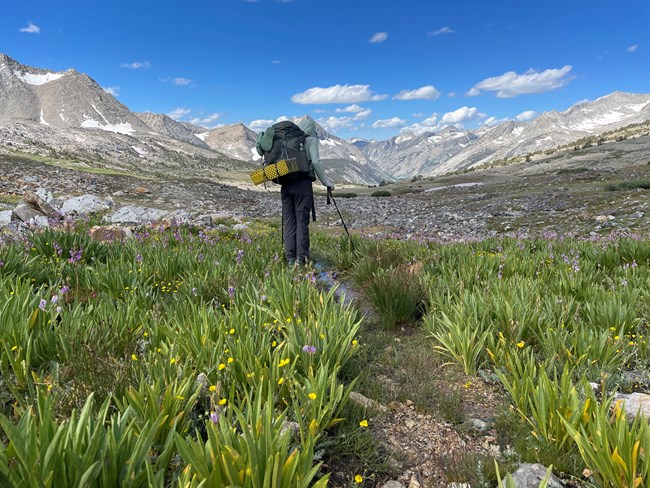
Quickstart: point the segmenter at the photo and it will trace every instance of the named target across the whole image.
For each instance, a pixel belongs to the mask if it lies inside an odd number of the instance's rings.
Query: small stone
[[[415,476],[412,476],[409,483],[408,488],[421,488],[421,484],[418,481]]]
[[[380,488],[405,488],[403,484],[398,481],[394,480],[391,480],[387,482]]]
[[[546,476],[547,468],[542,465],[537,463],[538,464],[522,464],[512,475],[516,488],[538,488],[540,483]],[[551,474],[547,484],[547,488],[562,488],[562,484],[555,475]]]

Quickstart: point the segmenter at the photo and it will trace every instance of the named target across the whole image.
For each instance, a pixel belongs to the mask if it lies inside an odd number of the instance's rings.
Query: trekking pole
[[[336,209],[340,218],[345,231],[348,236],[350,244],[351,249],[354,253],[355,250],[352,238],[345,223],[341,213],[332,194],[332,191],[329,187],[327,190],[327,205],[330,205],[330,200],[333,202]]]

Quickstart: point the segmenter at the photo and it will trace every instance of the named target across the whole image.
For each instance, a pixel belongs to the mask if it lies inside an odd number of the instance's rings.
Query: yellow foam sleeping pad
[[[272,163],[250,173],[251,180],[256,185],[266,182],[275,180],[276,179],[287,174],[300,171],[295,158],[278,161],[277,163]]]

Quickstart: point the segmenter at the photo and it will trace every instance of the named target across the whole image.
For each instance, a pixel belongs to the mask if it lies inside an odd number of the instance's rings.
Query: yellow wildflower
[[[313,392],[311,394],[310,392],[308,396],[311,400],[315,400],[317,398],[317,394]]]
[[[365,419],[359,422],[359,424],[360,426],[366,428],[364,427],[368,427],[368,425],[369,425],[367,420]]]

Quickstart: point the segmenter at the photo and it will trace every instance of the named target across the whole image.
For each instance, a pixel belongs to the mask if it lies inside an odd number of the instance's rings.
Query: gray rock
[[[23,222],[28,222],[32,219],[45,216],[41,211],[35,208],[31,205],[27,203],[20,203],[13,211],[17,218]]]
[[[380,404],[374,400],[368,398],[357,392],[352,391],[354,392],[350,392],[349,399],[352,402],[364,408],[374,410],[386,410],[386,407]]]
[[[104,211],[110,208],[109,202],[105,201],[94,195],[82,195],[84,196],[70,198],[64,202],[61,208],[61,213],[67,215],[71,213],[82,214],[86,214]]]
[[[475,419],[473,418],[468,420],[468,424],[473,428],[480,431],[485,431],[489,429],[489,427],[488,423],[480,419]]]
[[[130,224],[143,224],[158,221],[169,215],[169,212],[165,210],[135,206],[125,206],[120,208],[112,214],[105,217],[104,220],[109,223]]]
[[[50,204],[38,195],[30,191],[26,191],[22,199],[27,203],[38,209],[45,215],[49,218],[59,220],[61,216]]]
[[[391,480],[387,482],[380,488],[405,488],[403,484],[398,481],[392,480]]]
[[[35,192],[36,195],[44,201],[49,203],[53,198],[53,194],[49,191],[43,188],[38,188]]]
[[[650,419],[650,395],[641,393],[637,393],[625,394],[617,393],[614,399],[614,403],[620,401],[624,407],[628,419],[633,420],[639,413]]]
[[[0,226],[4,226],[7,225],[13,220],[14,214],[13,210],[8,210],[4,211],[0,211]]]
[[[546,476],[547,468],[542,465],[537,463],[538,464],[522,464],[512,475],[516,488],[538,488],[540,483]],[[563,486],[559,479],[555,475],[551,474],[547,484],[547,488],[562,488]]]

